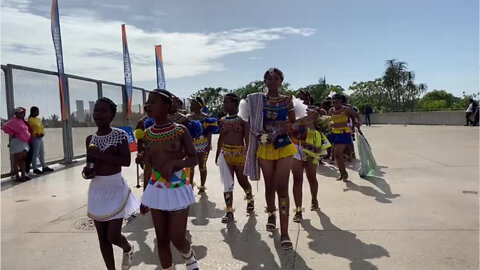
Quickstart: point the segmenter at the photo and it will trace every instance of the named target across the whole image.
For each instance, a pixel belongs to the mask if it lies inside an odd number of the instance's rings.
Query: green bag
[[[364,135],[360,133],[360,134],[356,133],[356,139],[359,157],[361,162],[361,166],[359,172],[360,177],[373,176],[374,174],[377,170],[377,164],[374,157],[369,144]]]

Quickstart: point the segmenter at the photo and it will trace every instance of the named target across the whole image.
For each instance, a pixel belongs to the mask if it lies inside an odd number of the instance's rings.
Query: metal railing
[[[77,158],[84,157],[86,153],[85,144],[85,138],[95,132],[96,128],[92,118],[94,102],[101,97],[107,97],[113,100],[117,105],[117,114],[111,125],[116,126],[130,126],[134,128],[137,122],[144,114],[143,107],[148,91],[142,88],[134,87],[132,95],[132,113],[130,118],[126,119],[127,102],[125,92],[125,86],[121,84],[66,74],[67,80],[66,94],[69,100],[67,104],[70,117],[67,121],[61,121],[61,114],[58,73],[50,71],[28,67],[9,64],[1,66],[1,80],[0,115],[2,124],[12,118],[15,107],[26,107],[28,116],[30,107],[37,106],[40,110],[40,117],[45,127],[44,145],[45,149],[45,159],[47,163],[71,163]],[[11,170],[11,159],[8,147],[9,137],[1,131],[1,177],[9,176]]]

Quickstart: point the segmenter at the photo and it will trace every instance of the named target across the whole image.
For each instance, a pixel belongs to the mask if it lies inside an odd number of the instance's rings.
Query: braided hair
[[[176,100],[176,97],[170,92],[166,90],[162,89],[155,89],[151,92],[157,94],[158,94],[161,98],[163,102],[169,104],[169,114],[175,113],[177,108],[176,103],[174,106],[174,100]]]
[[[106,97],[102,97],[98,99],[97,102],[103,102],[109,105],[111,111],[114,119],[115,116],[117,111],[117,105],[110,99]]]
[[[266,80],[269,75],[271,76],[275,73],[280,76],[280,77],[283,82],[284,78],[284,75],[282,71],[277,68],[271,68],[265,72],[264,77],[264,81],[266,81]]]

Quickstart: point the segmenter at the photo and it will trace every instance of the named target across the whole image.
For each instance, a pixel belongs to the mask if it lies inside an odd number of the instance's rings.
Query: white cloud
[[[290,35],[296,35],[307,37],[315,33],[315,29],[286,27],[265,29],[258,29],[246,28],[214,33],[206,33],[150,32],[131,26],[127,26],[127,32],[134,82],[155,80],[154,44],[162,44],[165,69],[167,79],[199,75],[214,71],[225,70],[224,64],[219,60],[227,55],[258,50],[266,47],[268,42],[283,39]],[[122,21],[101,21],[85,10],[75,10],[83,14],[80,18],[71,13],[61,17],[62,38],[65,68],[68,73],[105,80],[123,82],[123,67],[122,56],[121,27]],[[31,14],[21,9],[10,7],[2,7],[1,28],[2,64],[9,63],[30,66],[52,70],[56,69],[54,50],[52,43],[49,18]]]

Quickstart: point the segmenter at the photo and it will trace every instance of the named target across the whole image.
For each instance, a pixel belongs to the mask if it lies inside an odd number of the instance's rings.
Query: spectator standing
[[[366,105],[364,112],[366,124],[367,126],[371,126],[371,115],[373,112],[373,110],[371,106],[370,105]]]
[[[24,120],[25,116],[26,109],[22,107],[15,108],[15,116],[9,121],[2,126],[2,130],[7,134],[11,136],[11,139],[9,144],[10,152],[13,156],[13,164],[14,170],[15,180],[23,182],[31,179],[26,175],[26,165],[27,153],[29,149],[28,141],[29,141],[31,137],[28,126]],[[20,168],[21,176],[17,175]]]
[[[32,130],[33,145],[32,154],[32,165],[33,173],[37,174],[37,175],[53,171],[53,169],[49,168],[45,163],[45,159],[43,137],[45,136],[45,132],[43,124],[40,118],[38,118],[39,114],[39,108],[34,106],[35,107],[31,107],[30,114],[28,119],[28,123]],[[38,168],[37,163],[39,159],[42,167],[41,172]]]

